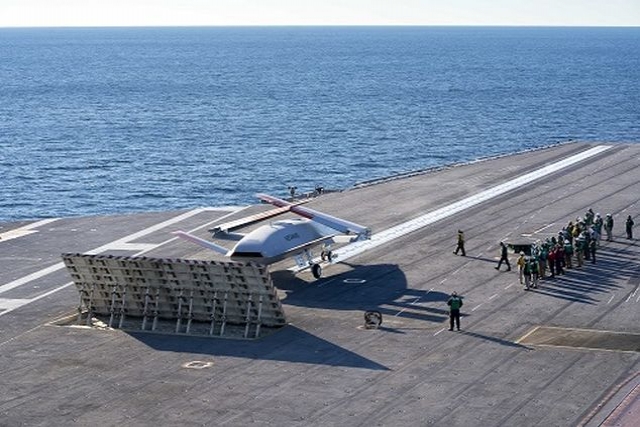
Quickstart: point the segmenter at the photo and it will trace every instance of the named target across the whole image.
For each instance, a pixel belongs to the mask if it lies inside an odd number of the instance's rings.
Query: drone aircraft
[[[293,256],[301,269],[309,268],[316,279],[321,277],[322,269],[319,263],[314,262],[311,251],[313,247],[323,245],[323,250],[321,256],[322,260],[332,261],[332,253],[328,249],[332,243],[348,243],[371,238],[371,230],[361,225],[314,210],[306,207],[264,194],[257,194],[258,199],[276,206],[277,208],[258,215],[220,225],[210,230],[214,237],[221,236],[235,237],[238,241],[231,250],[213,242],[199,238],[183,231],[174,232],[177,236],[224,255],[234,261],[258,263],[268,265]],[[261,226],[247,234],[233,233],[233,230],[264,219],[282,214],[287,212],[292,212],[302,217],[278,220]]]

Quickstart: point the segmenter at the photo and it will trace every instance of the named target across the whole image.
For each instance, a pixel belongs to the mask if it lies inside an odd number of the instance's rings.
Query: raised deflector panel
[[[260,264],[160,258],[75,254],[63,254],[62,258],[80,294],[78,322],[90,325],[97,316],[108,327],[170,333],[232,337],[255,338],[259,337],[263,328],[277,328],[286,324],[285,315],[267,267]]]

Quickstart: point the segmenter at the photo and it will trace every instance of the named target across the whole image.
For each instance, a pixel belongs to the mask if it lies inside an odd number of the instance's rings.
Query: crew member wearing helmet
[[[464,246],[464,234],[462,230],[458,230],[457,242],[457,246],[454,252],[453,253],[457,255],[459,250],[463,251],[462,252],[462,256],[466,256],[466,254]]]
[[[607,234],[607,241],[612,241],[612,232],[614,224],[614,221],[611,214],[607,214],[604,223],[604,227]]]

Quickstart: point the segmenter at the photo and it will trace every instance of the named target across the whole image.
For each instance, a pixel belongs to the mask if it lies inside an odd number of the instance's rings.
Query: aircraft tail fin
[[[176,231],[172,233],[185,240],[190,241],[202,247],[212,250],[216,252],[224,255],[228,255],[228,249],[222,246],[216,244],[212,242],[205,240],[183,231]]]

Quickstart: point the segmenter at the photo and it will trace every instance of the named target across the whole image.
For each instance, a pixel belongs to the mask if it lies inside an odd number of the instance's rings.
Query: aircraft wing
[[[227,233],[239,228],[256,223],[261,221],[281,214],[289,211],[289,207],[287,206],[285,207],[281,207],[246,217],[220,224],[208,230],[210,232],[214,234],[220,232]]]
[[[210,232],[214,234],[219,232],[228,233],[239,228],[249,225],[280,215],[289,211],[291,206],[295,206],[301,204],[306,203],[306,201],[300,201],[293,204],[279,207],[263,212],[218,225],[208,230]]]
[[[209,241],[205,240],[183,231],[176,231],[172,233],[183,239],[190,241],[200,246],[214,251],[224,255],[228,257],[228,249]]]
[[[319,223],[347,235],[356,235],[358,240],[369,239],[371,232],[369,228],[352,222],[323,213],[307,207],[299,206],[284,200],[265,194],[257,194],[257,197],[262,200],[278,207],[288,207],[290,211],[304,217]]]

